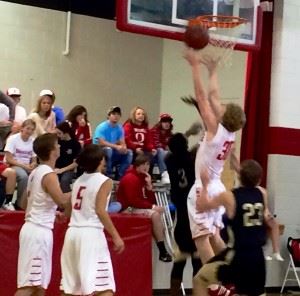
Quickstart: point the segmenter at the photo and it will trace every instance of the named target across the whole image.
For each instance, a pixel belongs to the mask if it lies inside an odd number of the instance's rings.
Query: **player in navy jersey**
[[[171,291],[171,296],[175,296],[182,295],[180,289],[181,284],[183,277],[183,273],[187,258],[191,257],[194,277],[201,267],[201,261],[199,257],[196,253],[197,250],[190,231],[187,207],[187,197],[190,189],[194,183],[195,179],[194,164],[194,159],[191,152],[188,149],[188,142],[186,137],[181,133],[176,133],[169,139],[169,148],[171,152],[166,156],[165,161],[170,178],[171,186],[171,199],[176,207],[176,211],[177,217],[174,232],[175,239],[179,252],[175,252],[174,264],[171,273],[171,281],[170,285]]]
[[[198,195],[199,203],[196,209],[201,212],[211,210],[221,205],[225,207],[228,218],[229,235],[230,239],[228,244],[228,248],[207,262],[195,277],[194,296],[203,296],[207,295],[207,286],[218,283],[227,284],[231,283],[235,285],[236,293],[240,295],[258,296],[266,293],[264,288],[266,276],[265,261],[263,250],[263,246],[266,240],[266,230],[265,226],[266,216],[264,201],[265,200],[266,190],[259,186],[262,175],[262,168],[255,160],[246,160],[241,163],[240,176],[241,186],[231,191],[227,191],[220,194],[212,199],[208,199],[207,188],[209,182],[209,178],[207,170],[201,172],[202,190]],[[213,295],[212,288],[209,295]]]

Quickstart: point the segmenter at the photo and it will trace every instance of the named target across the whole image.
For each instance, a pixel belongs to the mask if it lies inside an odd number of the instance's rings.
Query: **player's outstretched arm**
[[[116,252],[121,253],[124,249],[125,245],[113,223],[111,220],[109,215],[106,209],[107,201],[110,195],[112,188],[113,184],[111,179],[107,179],[101,186],[97,194],[96,201],[96,212],[99,218],[105,229],[110,235],[112,238],[114,244],[114,248]]]
[[[224,108],[221,103],[220,100],[219,86],[218,79],[217,69],[218,61],[214,60],[207,60],[205,64],[208,70],[209,76],[209,82],[208,99],[210,103],[212,109],[218,121],[219,122],[220,122],[224,112]]]
[[[203,83],[201,78],[201,74],[199,61],[196,55],[196,52],[192,49],[186,49],[184,56],[191,66],[194,86],[195,95],[204,124],[207,128],[207,132],[214,134],[216,133],[218,122],[208,100],[207,94],[203,87]]]

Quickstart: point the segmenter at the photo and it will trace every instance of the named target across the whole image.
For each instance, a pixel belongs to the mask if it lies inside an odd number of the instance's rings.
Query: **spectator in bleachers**
[[[16,104],[15,104],[14,100],[5,94],[0,90],[0,103],[1,103],[5,105],[9,108],[9,121],[12,123],[15,117],[15,108]]]
[[[77,140],[78,140],[82,147],[84,147],[84,146],[92,143],[92,137],[91,126],[88,120],[88,116],[87,111],[85,107],[81,105],[75,105],[71,110],[67,116],[66,120],[68,121],[75,135]]]
[[[113,178],[113,169],[114,165],[118,169],[117,176],[114,176],[115,179],[118,179],[122,177],[132,161],[132,152],[128,150],[124,139],[124,131],[122,126],[119,122],[121,117],[121,108],[117,106],[114,106],[109,109],[107,114],[108,118],[107,120],[99,124],[96,128],[93,137],[93,143],[98,144],[102,147],[106,155],[106,164],[107,168],[106,173],[108,176]]]
[[[60,123],[64,122],[65,118],[65,114],[63,108],[59,106],[56,105],[52,107],[52,110],[55,114],[55,119],[56,125],[60,124]]]
[[[8,167],[4,164],[2,160],[1,159],[0,166],[0,179],[1,185],[0,208],[1,206],[5,209],[10,210],[14,210],[14,208],[12,205],[13,194],[16,187],[16,171],[13,169]],[[6,188],[3,192],[2,188]]]
[[[68,122],[63,122],[56,127],[57,134],[58,138],[58,143],[60,146],[60,157],[56,160],[55,171],[58,175],[61,188],[63,193],[71,192],[71,187],[72,181],[75,175],[75,169],[77,168],[77,164],[75,161],[81,150],[81,146],[75,137],[73,131]]]
[[[33,135],[36,125],[34,121],[30,119],[26,119],[22,124],[20,132],[16,134],[12,135],[8,138],[4,151],[5,151],[5,159],[6,163],[10,166],[16,171],[17,183],[17,201],[13,206],[16,208],[20,208],[25,209],[26,199],[26,189],[28,180],[28,176],[31,172],[36,166],[36,156],[33,150]]]
[[[137,106],[132,109],[130,113],[130,117],[124,124],[125,141],[128,149],[133,150],[133,157],[134,159],[137,155],[146,154],[150,156],[155,156],[157,152],[154,147],[153,143],[148,124],[148,117],[146,111],[142,108]]]
[[[14,100],[5,94],[1,91],[0,92],[0,151],[4,148],[7,136],[8,136],[11,131],[11,129],[15,114],[15,104]]]
[[[9,119],[9,108],[4,104],[0,103],[0,150],[3,150],[7,138],[11,131],[12,123]]]
[[[14,87],[11,87],[7,89],[7,95],[13,99],[16,104],[15,111],[15,115],[13,124],[12,129],[12,133],[16,133],[20,131],[22,123],[26,120],[27,116],[27,113],[24,107],[20,106],[21,94],[20,90],[18,88]]]
[[[157,162],[160,171],[161,177],[161,182],[165,184],[170,184],[169,174],[168,174],[165,162],[165,157],[168,151],[168,144],[169,140],[172,135],[172,131],[173,127],[172,123],[173,119],[171,115],[166,113],[162,113],[159,118],[159,122],[154,125],[150,131],[151,132],[154,148],[158,151],[153,161]]]
[[[160,206],[156,205],[155,196],[152,185],[151,178],[148,172],[150,167],[150,159],[148,155],[138,155],[134,161],[133,166],[127,170],[126,174],[121,178],[117,192],[117,199],[122,205],[123,211],[128,213],[144,215],[151,218],[153,227],[153,235],[156,241],[159,251],[159,260],[166,262],[172,261],[172,258],[166,250],[164,242],[164,228],[161,215],[163,214],[164,208]]]
[[[40,94],[36,107],[33,112],[27,117],[31,119],[36,123],[36,128],[35,130],[34,137],[36,137],[45,133],[55,133],[56,122],[55,118],[55,114],[52,110],[52,106],[53,106],[55,100],[55,96],[53,92],[50,90],[45,90],[47,89],[40,91]]]

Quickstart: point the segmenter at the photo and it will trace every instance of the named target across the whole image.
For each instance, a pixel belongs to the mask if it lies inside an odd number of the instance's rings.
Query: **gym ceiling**
[[[115,19],[115,4],[116,0],[17,0],[15,1],[4,1],[9,2],[26,5],[44,8],[62,11],[70,11],[73,13],[85,15],[107,19]]]

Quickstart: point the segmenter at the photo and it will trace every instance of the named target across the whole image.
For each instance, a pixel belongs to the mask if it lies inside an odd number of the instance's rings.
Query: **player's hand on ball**
[[[195,50],[191,48],[189,48],[185,50],[183,54],[183,57],[188,61],[191,66],[195,65],[199,63],[199,59],[198,58]]]

